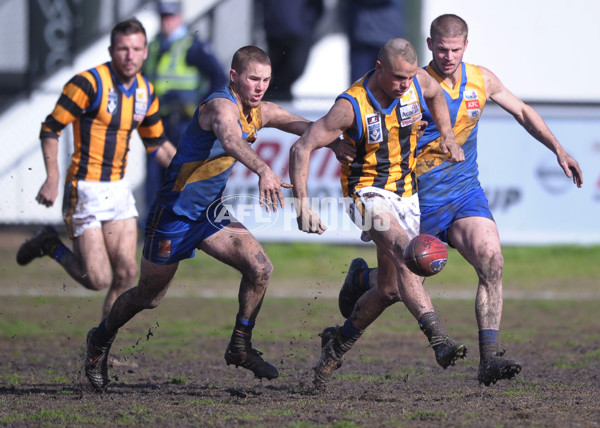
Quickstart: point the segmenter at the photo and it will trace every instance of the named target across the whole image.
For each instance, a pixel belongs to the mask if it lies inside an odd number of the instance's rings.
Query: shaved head
[[[400,56],[407,62],[410,64],[416,64],[418,59],[417,53],[413,45],[408,40],[401,38],[394,38],[385,43],[385,44],[381,49],[378,56],[378,60],[384,65],[388,65],[396,58]]]

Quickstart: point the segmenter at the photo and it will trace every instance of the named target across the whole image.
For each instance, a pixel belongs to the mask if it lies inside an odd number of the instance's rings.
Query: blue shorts
[[[471,217],[485,217],[494,220],[489,207],[488,201],[481,186],[466,193],[451,203],[437,207],[420,207],[421,212],[420,229],[420,234],[430,234],[451,245],[448,241],[448,232],[454,221],[462,218]]]
[[[192,220],[184,216],[176,215],[168,208],[159,203],[155,203],[150,210],[146,224],[144,246],[142,251],[143,257],[154,263],[166,265],[178,262],[182,260],[194,257],[195,251],[200,245],[202,241],[224,228],[231,223],[230,216],[221,214],[217,218],[217,210],[207,210],[199,220]]]

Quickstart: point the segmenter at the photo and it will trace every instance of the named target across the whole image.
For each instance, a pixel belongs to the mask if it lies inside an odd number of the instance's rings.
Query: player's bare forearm
[[[451,121],[446,100],[442,93],[436,91],[434,96],[426,100],[433,119],[440,134],[444,139],[448,138],[452,131]]]
[[[308,128],[312,123],[312,122],[298,116],[291,115],[293,116],[288,121],[278,128],[286,132],[294,134],[299,136],[303,134]]]
[[[290,177],[292,182],[295,201],[295,208],[297,216],[298,228],[304,232],[322,234],[326,229],[318,216],[310,207],[307,189],[307,182],[311,149],[306,145],[306,141],[303,137],[294,144],[290,150]]]
[[[58,191],[60,176],[57,157],[58,149],[58,138],[46,137],[41,140],[41,144],[43,156],[47,177],[35,198],[38,203],[48,207],[54,206],[53,205],[58,196]]]
[[[284,208],[284,199],[281,191],[281,187],[290,187],[281,180],[244,140],[238,139],[240,141],[235,141],[222,142],[223,146],[227,153],[231,155],[259,177],[259,203],[261,207],[265,207],[267,212],[272,209],[277,212],[277,204]]]
[[[268,168],[264,161],[260,158],[243,137],[239,124],[239,112],[234,104],[221,102],[221,109],[211,101],[205,105],[214,107],[205,112],[209,117],[206,124],[199,118],[201,129],[212,130],[221,143],[226,153],[245,166],[260,177]]]
[[[58,139],[49,137],[46,137],[41,140],[42,153],[47,174],[49,178],[55,178],[58,180],[59,173],[57,156],[58,152]]]
[[[155,159],[163,168],[167,168],[171,162],[176,152],[175,146],[169,141],[165,141],[157,150]]]
[[[294,197],[299,200],[304,198],[308,198],[307,189],[307,182],[309,163],[310,152],[302,145],[302,139],[301,139],[294,143],[290,149],[290,178],[293,189]]]
[[[276,104],[269,102],[261,102],[261,110],[264,122],[264,126],[274,128],[297,135],[302,135],[311,124],[313,122],[300,116],[291,113]]]
[[[523,108],[520,115],[515,115],[516,120],[527,130],[530,135],[540,142],[555,154],[558,162],[567,177],[572,178],[577,187],[582,187],[583,181],[582,173],[578,163],[564,148],[559,142],[549,128],[541,116],[529,105],[523,103]]]
[[[452,129],[449,115],[445,99],[441,103],[438,99],[432,103],[430,110],[435,123],[440,133],[440,149],[445,153],[449,154],[448,160],[451,162],[461,162],[465,159],[463,150],[456,142],[454,133]]]

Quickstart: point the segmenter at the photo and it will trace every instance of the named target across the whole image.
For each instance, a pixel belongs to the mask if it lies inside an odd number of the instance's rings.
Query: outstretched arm
[[[532,107],[525,103],[506,88],[493,72],[483,67],[478,67],[482,70],[484,77],[487,96],[515,118],[521,126],[527,130],[527,132],[553,152],[557,156],[557,160],[567,177],[571,177],[576,187],[582,187],[583,181],[582,172],[577,161],[565,150],[552,133],[543,119]]]
[[[253,172],[259,176],[259,190],[260,206],[264,206],[268,213],[272,207],[273,211],[277,211],[277,204],[284,208],[284,199],[281,187],[288,188],[292,186],[282,181],[256,153],[251,147],[249,143],[242,138],[242,132],[238,122],[240,113],[236,104],[229,100],[222,98],[216,98],[202,105],[203,110],[199,116],[200,127],[214,132],[226,152]]]
[[[305,132],[312,122],[305,118],[291,113],[285,109],[274,103],[265,101],[261,101],[261,114],[264,127],[271,127],[300,136]]]
[[[340,98],[326,115],[314,123],[292,146],[290,150],[290,176],[293,187],[299,229],[309,233],[315,233],[322,234],[326,229],[315,212],[311,209],[308,197],[307,183],[310,156],[313,151],[326,146],[340,135],[353,124],[354,118],[351,104],[346,100]]]
[[[276,104],[269,102],[261,102],[261,111],[264,126],[273,127],[291,133],[301,136],[312,123],[312,121],[291,113]],[[327,147],[335,153],[336,157],[340,163],[348,163],[352,161],[356,155],[354,146],[350,143],[337,136]]]

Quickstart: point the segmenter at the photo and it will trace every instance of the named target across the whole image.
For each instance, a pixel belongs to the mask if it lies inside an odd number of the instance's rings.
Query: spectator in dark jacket
[[[292,101],[291,85],[303,74],[310,51],[314,43],[314,34],[316,26],[323,13],[324,8],[323,0],[262,0],[262,8],[268,51],[271,61],[273,73],[271,86],[265,98],[281,101]]]
[[[340,2],[340,6],[345,7],[344,19],[348,36],[350,48],[350,78],[353,83],[374,67],[378,56],[380,47],[392,38],[405,37],[406,29],[404,0],[344,0]]]

